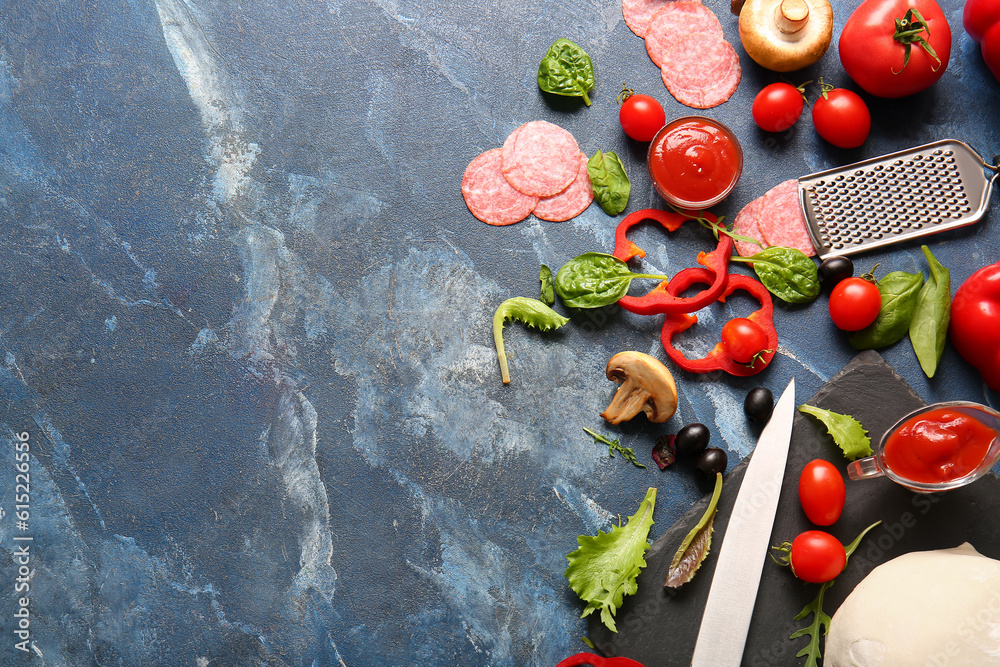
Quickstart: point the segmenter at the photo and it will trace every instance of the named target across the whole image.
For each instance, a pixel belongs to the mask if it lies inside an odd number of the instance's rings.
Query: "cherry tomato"
[[[619,114],[620,123],[625,133],[631,138],[637,141],[646,142],[651,141],[656,133],[666,122],[665,113],[659,102],[651,96],[640,94],[634,94],[627,97],[620,107]]]
[[[790,562],[794,575],[804,581],[812,583],[824,583],[837,577],[844,569],[847,560],[846,551],[838,539],[828,533],[817,530],[811,530],[802,533],[792,541],[790,553]]]
[[[765,332],[758,324],[747,318],[736,318],[728,321],[723,327],[721,334],[723,347],[731,358],[738,363],[749,364],[759,355],[767,350],[767,337]]]
[[[624,657],[616,657],[606,658],[595,654],[587,653],[579,653],[559,662],[555,667],[643,667],[640,662]]]
[[[860,147],[866,140],[871,128],[871,115],[865,103],[855,92],[844,89],[835,88],[824,91],[824,95],[813,104],[812,118],[816,130],[821,137],[835,146],[846,149]]]
[[[881,295],[877,286],[874,282],[860,277],[851,277],[843,280],[837,284],[831,292],[828,305],[831,318],[838,328],[845,331],[857,331],[863,329],[873,323],[877,317],[881,308]]]
[[[802,112],[804,101],[802,93],[790,84],[781,82],[771,84],[765,87],[757,94],[752,105],[752,116],[757,125],[763,130],[769,132],[779,132],[789,128],[798,120]]]
[[[842,475],[834,465],[826,460],[816,459],[806,464],[800,475],[798,489],[800,503],[808,519],[816,525],[829,526],[838,520],[843,510],[846,496],[846,488]]]

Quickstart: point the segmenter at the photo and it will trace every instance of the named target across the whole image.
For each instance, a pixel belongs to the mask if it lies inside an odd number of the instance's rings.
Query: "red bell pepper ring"
[[[680,296],[680,292],[669,293],[666,282],[662,282],[644,296],[624,296],[617,302],[623,309],[641,315],[688,313],[701,309],[715,302],[726,288],[729,262],[733,251],[733,241],[729,235],[720,233],[717,248],[709,253],[700,252],[696,261],[713,273],[713,279],[707,282],[708,288],[690,297]],[[676,231],[685,220],[701,218],[716,226],[718,221],[716,216],[706,211],[665,211],[657,209],[645,209],[631,213],[619,224],[616,233],[614,256],[626,262],[635,257],[645,257],[645,252],[626,237],[627,233],[636,225],[647,220],[654,220],[670,231]]]
[[[765,333],[768,347],[751,365],[737,362],[728,355],[720,340],[705,358],[691,360],[672,345],[673,337],[697,323],[697,315],[681,313],[667,315],[661,333],[661,340],[668,357],[683,370],[695,373],[705,373],[721,370],[735,376],[745,377],[758,373],[769,364],[777,350],[778,338],[773,322],[773,303],[769,292],[759,281],[741,274],[730,274],[726,288],[718,300],[722,302],[736,290],[748,291],[762,306],[746,317],[761,327]],[[716,278],[710,271],[698,268],[683,269],[669,283],[667,291],[679,294],[694,284],[709,284]]]
[[[580,653],[563,660],[556,665],[556,667],[645,667],[640,663],[631,659],[623,657],[617,657],[605,658],[596,654],[586,653]]]

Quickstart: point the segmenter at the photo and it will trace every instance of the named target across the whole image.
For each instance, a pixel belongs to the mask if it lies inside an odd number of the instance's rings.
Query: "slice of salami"
[[[674,43],[665,50],[661,72],[664,83],[671,94],[681,103],[694,108],[703,109],[714,107],[728,100],[738,87],[741,77],[739,56],[728,42],[712,33],[704,32],[695,32],[679,36]]]
[[[578,158],[580,150],[574,136],[565,129],[546,121],[531,121],[518,128],[509,135],[502,148],[502,173],[516,190],[529,196],[546,197],[555,195],[567,188],[574,180],[579,169]]]
[[[764,248],[766,244],[760,231],[757,217],[758,217],[762,198],[757,198],[748,203],[737,213],[733,224],[732,233],[737,234],[755,239],[761,242],[761,246],[750,242],[735,240],[734,245],[739,255],[745,257],[752,256]]]
[[[720,40],[725,40],[722,26],[716,15],[698,0],[674,0],[655,10],[649,22],[645,37],[647,52],[651,59],[660,68],[670,58],[675,58],[677,54],[667,55],[685,35],[692,33],[707,33],[717,36]]]
[[[757,219],[761,234],[768,245],[776,245],[797,248],[808,256],[814,256],[816,252],[807,229],[807,225],[799,203],[798,194],[798,183],[796,179],[789,179],[773,187],[762,196]]]
[[[577,216],[587,209],[594,199],[594,195],[587,168],[588,157],[580,151],[579,170],[575,179],[565,190],[554,196],[540,199],[534,209],[533,214],[540,219],[555,222],[561,222]]]
[[[639,37],[645,37],[649,23],[653,15],[660,7],[677,2],[679,0],[622,0],[622,9],[623,17],[627,26]]]
[[[469,209],[476,218],[490,225],[505,225],[512,224],[524,219],[531,213],[538,201],[537,197],[526,195],[516,190],[508,183],[501,170],[501,149],[497,148],[484,152],[471,161],[464,173],[461,188],[464,199]]]

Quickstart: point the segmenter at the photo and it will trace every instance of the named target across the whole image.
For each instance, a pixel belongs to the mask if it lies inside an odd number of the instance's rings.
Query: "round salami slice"
[[[807,225],[800,206],[798,196],[798,183],[796,179],[789,179],[770,189],[762,197],[757,219],[761,234],[767,245],[779,245],[798,249],[808,256],[814,256],[816,252],[807,229]]]
[[[760,242],[760,246],[747,241],[735,240],[734,245],[739,255],[745,257],[751,256],[763,249],[766,245],[759,228],[757,217],[760,209],[761,198],[756,198],[746,205],[737,213],[733,224],[732,233],[755,239]]]
[[[546,197],[555,195],[567,188],[574,180],[579,169],[578,158],[580,150],[574,136],[565,129],[546,121],[531,121],[521,126],[509,135],[502,148],[502,173],[513,188],[527,196]]]
[[[490,225],[505,225],[512,224],[524,219],[531,213],[538,201],[537,197],[526,195],[516,190],[508,183],[501,170],[501,149],[497,148],[486,151],[472,160],[464,172],[461,188],[464,199],[469,209],[476,218]]]
[[[662,67],[668,58],[676,58],[677,54],[666,55],[689,33],[708,33],[716,36],[721,40],[725,40],[722,26],[716,15],[698,0],[674,0],[655,10],[646,29],[645,41],[648,55],[658,67]]]
[[[639,37],[645,37],[649,23],[654,13],[662,6],[672,4],[679,0],[622,0],[622,9],[623,17],[627,26]]]
[[[537,218],[548,221],[561,222],[577,216],[587,209],[594,199],[594,195],[587,168],[588,159],[586,155],[580,152],[579,170],[575,179],[565,190],[554,196],[540,199],[534,209],[533,213]]]
[[[738,87],[741,77],[739,56],[728,42],[711,33],[696,32],[679,36],[676,40],[664,53],[665,60],[661,70],[663,81],[670,93],[681,103],[694,108],[703,109],[714,107],[728,100]]]

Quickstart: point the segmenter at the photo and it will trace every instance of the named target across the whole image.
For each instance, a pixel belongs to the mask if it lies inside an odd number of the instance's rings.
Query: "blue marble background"
[[[598,416],[615,390],[602,371],[615,351],[636,349],[659,355],[659,321],[606,308],[549,335],[508,325],[512,383],[501,385],[490,328],[494,308],[508,296],[536,296],[539,263],[554,267],[587,250],[610,250],[616,222],[594,206],[573,221],[488,228],[468,214],[458,187],[467,162],[528,120],[545,119],[571,129],[584,151],[616,150],[633,178],[631,210],[661,205],[643,174],[644,148],[621,135],[614,98],[623,81],[662,100],[670,118],[689,112],[669,97],[643,48],[610,0],[539,0],[530,3],[393,0],[122,0],[1,0],[0,17],[0,501],[0,663],[50,665],[551,665],[582,648],[587,625],[562,573],[579,534],[605,529],[635,509],[649,485],[659,487],[653,539],[705,492],[687,471],[639,470],[583,435],[582,426],[613,434],[645,456],[657,436],[694,420],[706,423],[735,466],[756,439],[742,415],[743,394],[758,383],[779,391],[794,375],[802,398],[810,396],[855,353],[828,321],[824,299],[804,307],[776,306],[781,348],[770,368],[753,378],[678,373],[679,413],[665,426],[638,421],[610,429]],[[989,157],[1000,150],[1000,89],[961,27],[961,3],[943,3],[954,30],[952,60],[940,84],[902,102],[869,99],[875,123],[870,140],[857,151],[835,150],[816,136],[808,118],[776,138],[756,130],[748,106],[759,88],[778,79],[743,55],[728,3],[709,0],[742,58],[743,82],[732,100],[705,113],[734,127],[747,153],[747,170],[732,196],[714,210],[729,215],[779,181],[940,138],[963,138]],[[592,107],[541,95],[534,81],[539,58],[558,37],[569,37],[589,51],[598,72]],[[938,378],[926,380],[905,340],[882,353],[925,399],[962,398],[998,402],[950,347]],[[999,256],[996,196],[985,223],[929,241],[957,282]],[[694,226],[668,236],[650,227],[636,232],[648,267],[674,273],[713,242]],[[31,535],[30,651],[16,649],[15,536]],[[27,532],[14,525],[15,433],[30,434],[31,518]],[[754,307],[736,299],[701,318],[700,332],[684,339],[692,354],[708,349],[722,321]],[[889,269],[926,270],[916,243],[860,259]],[[834,51],[796,78],[851,86]],[[851,6],[835,1],[838,32]]]

